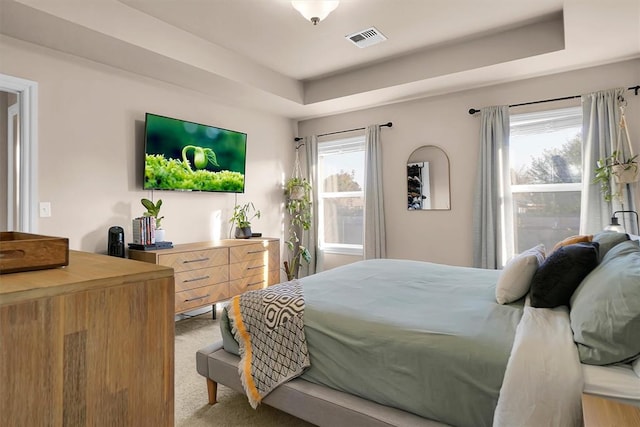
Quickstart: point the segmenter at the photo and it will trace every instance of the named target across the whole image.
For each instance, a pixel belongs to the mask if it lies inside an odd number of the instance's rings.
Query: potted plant
[[[307,189],[306,186],[308,184],[305,179],[297,177],[292,177],[287,181],[286,186],[286,192],[288,199],[295,200],[301,200],[305,197]]]
[[[251,228],[251,220],[254,218],[260,218],[261,212],[255,209],[254,204],[250,202],[243,205],[238,205],[234,206],[234,210],[231,218],[229,222],[236,225],[234,236],[237,238],[247,239],[251,237],[252,233]]]
[[[164,216],[160,216],[160,209],[162,205],[162,200],[158,199],[157,204],[148,199],[144,198],[140,200],[142,204],[147,210],[142,216],[149,217],[155,217],[155,238],[156,242],[160,242],[164,241],[165,237],[165,230],[162,228],[161,223]]]
[[[312,218],[311,185],[306,179],[297,177],[292,177],[285,183],[286,208],[290,218],[290,222],[288,232],[288,239],[284,242],[289,251],[289,256],[288,260],[284,261],[284,268],[288,281],[298,277],[299,269],[302,261],[309,263],[311,260],[311,255],[308,249],[302,245],[301,237],[303,232],[310,229]]]
[[[637,159],[637,155],[624,159],[618,151],[614,151],[610,156],[603,159],[599,159],[596,164],[594,183],[599,183],[605,201],[609,202],[620,194],[612,192],[611,183],[612,177],[616,183],[621,184],[630,183],[638,181],[640,177]]]

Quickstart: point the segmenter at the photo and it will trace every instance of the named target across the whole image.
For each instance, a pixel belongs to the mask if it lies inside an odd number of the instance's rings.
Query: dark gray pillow
[[[602,260],[608,251],[618,244],[629,240],[629,235],[625,233],[621,233],[613,231],[604,231],[594,235],[592,241],[599,243],[599,262]]]
[[[606,254],[600,265],[589,274],[574,293],[570,301],[571,305],[570,317],[571,325],[581,361],[588,364],[602,365],[628,361],[640,355],[640,248],[635,241],[627,241],[617,245]]]
[[[598,242],[584,242],[561,247],[548,256],[533,276],[530,289],[530,298],[531,306],[539,308],[552,308],[563,305],[568,305],[572,294],[582,281],[598,264]]]

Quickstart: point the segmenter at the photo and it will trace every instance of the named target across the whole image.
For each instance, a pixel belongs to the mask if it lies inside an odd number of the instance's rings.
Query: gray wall
[[[628,87],[640,84],[640,58],[615,64],[580,70],[428,98],[299,122],[299,136],[319,134],[392,121],[393,128],[382,128],[384,196],[386,221],[388,257],[411,259],[467,266],[472,265],[472,206],[479,142],[479,114],[472,116],[468,114],[469,108],[518,103],[580,94],[615,87]],[[406,211],[406,162],[412,151],[422,145],[438,145],[448,153],[451,165],[451,211]],[[640,97],[628,92],[627,119],[635,152],[640,152]],[[531,107],[512,108],[513,113],[564,106],[568,103],[547,103]],[[324,260],[326,268],[352,261],[352,257],[331,256]],[[579,100],[570,101],[571,105],[581,105]],[[633,189],[640,196],[638,185]]]
[[[282,238],[283,198],[282,186],[285,174],[290,172],[293,156],[294,122],[284,117],[231,107],[195,92],[13,39],[0,39],[0,50],[12,61],[3,61],[1,73],[38,82],[39,111],[38,172],[39,200],[51,202],[52,217],[39,219],[38,232],[46,235],[69,237],[71,249],[106,253],[107,229],[114,224],[125,228],[127,241],[131,241],[131,219],[141,215],[145,210],[139,201],[142,197],[164,200],[162,212],[168,240],[178,244],[227,237],[230,229],[228,221],[235,203],[253,202],[262,212],[262,218],[253,222],[253,230],[267,236]],[[145,111],[248,133],[247,146],[246,192],[240,195],[213,193],[153,192],[142,190],[143,140]]]

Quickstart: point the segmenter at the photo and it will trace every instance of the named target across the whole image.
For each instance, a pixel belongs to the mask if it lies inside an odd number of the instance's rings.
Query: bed
[[[540,308],[530,305],[541,295],[530,288],[540,276],[548,282],[558,279],[540,273],[555,255],[546,259],[525,254],[500,271],[448,266],[408,260],[365,260],[298,280],[304,295],[304,331],[310,363],[296,378],[284,382],[266,395],[262,402],[318,425],[450,425],[454,426],[527,425],[581,425],[581,392],[603,395],[640,405],[640,379],[632,365],[640,353],[640,343],[632,337],[640,320],[640,248],[636,243],[608,236],[595,243],[571,243],[557,249],[566,259],[577,244],[597,249],[597,263],[574,284],[569,301],[556,307]],[[223,340],[197,351],[197,371],[207,379],[210,403],[215,403],[216,384],[220,383],[244,393],[245,389],[239,375],[240,347],[231,304],[224,308],[220,321]],[[595,336],[577,315],[600,310],[592,307],[594,297],[603,305],[606,299],[593,288],[606,288],[599,283],[615,281],[621,286],[606,291],[638,302],[624,305],[622,332],[622,353],[611,356],[610,341],[601,354],[593,354]],[[496,297],[506,282],[509,290],[523,280],[532,284],[510,295],[501,305]],[[612,364],[611,357],[623,358]]]

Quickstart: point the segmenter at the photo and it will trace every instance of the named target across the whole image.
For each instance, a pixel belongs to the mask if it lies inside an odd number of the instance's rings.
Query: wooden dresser
[[[243,292],[269,286],[280,282],[280,240],[275,238],[254,238],[250,239],[232,239],[184,244],[179,244],[170,249],[144,251],[140,250],[129,250],[129,258],[174,268],[175,273],[175,313],[178,314],[228,299]]]
[[[10,426],[138,426],[145,425],[174,426],[174,298],[173,271],[168,268],[102,255],[69,250],[69,266],[61,268],[0,275],[0,424]]]

